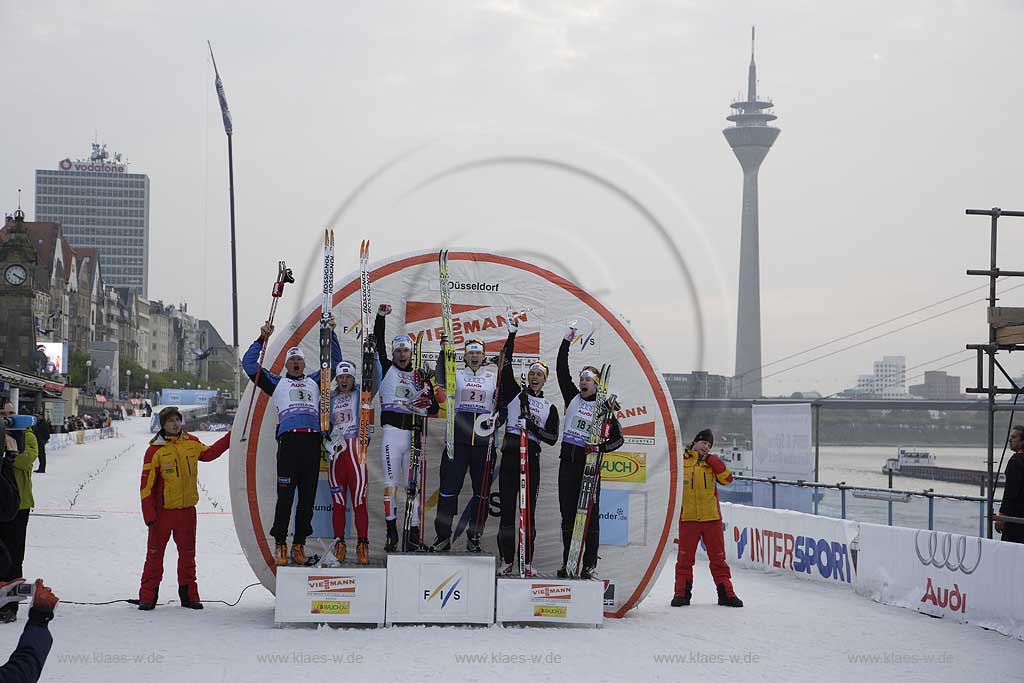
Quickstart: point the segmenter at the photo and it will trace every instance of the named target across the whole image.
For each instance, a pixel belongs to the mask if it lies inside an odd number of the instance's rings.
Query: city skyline
[[[741,213],[736,163],[719,138],[722,105],[736,95],[750,24],[758,24],[758,62],[770,72],[770,91],[785,107],[786,142],[772,151],[771,172],[761,179],[761,315],[765,394],[815,389],[827,394],[851,386],[871,361],[893,347],[922,362],[957,351],[984,333],[983,302],[797,369],[786,368],[832,349],[777,362],[816,345],[978,286],[963,273],[987,260],[986,232],[961,214],[967,206],[1012,205],[1019,170],[1015,155],[995,155],[1024,95],[1002,87],[1013,80],[1013,33],[1021,11],[1007,3],[986,2],[931,12],[911,2],[813,9],[792,1],[766,8],[743,2],[725,17],[703,2],[688,6],[588,4],[585,10],[462,3],[433,12],[404,8],[408,22],[391,22],[392,5],[352,8],[314,7],[306,18],[253,10],[246,33],[199,4],[174,7],[100,5],[54,13],[42,5],[0,8],[9,45],[31,45],[34,58],[0,72],[0,82],[29,106],[10,110],[13,137],[0,178],[13,211],[17,187],[26,187],[24,206],[34,206],[31,169],[48,168],[99,130],[111,148],[124,149],[152,177],[150,297],[182,301],[226,330],[230,320],[227,244],[226,162],[205,39],[213,40],[235,122],[236,192],[239,214],[241,339],[255,336],[277,260],[306,264],[320,229],[352,189],[385,162],[432,140],[483,130],[545,131],[592,140],[648,173],[671,192],[709,240],[713,257],[692,267],[697,278],[723,281],[724,289],[704,301],[705,370],[733,375]],[[626,317],[662,372],[691,371],[693,319],[646,292],[677,292],[683,281],[657,258],[648,239],[622,240],[637,231],[636,219],[558,179],[551,190],[509,173],[499,184],[417,203],[385,230],[350,238],[374,238],[374,260],[462,235],[461,242],[507,252],[522,246],[522,226],[534,226],[528,242],[562,231],[571,237],[551,245],[566,255],[575,243],[615,244],[604,252],[612,278],[600,297]],[[312,299],[317,275],[296,267],[297,286],[282,305],[282,316]],[[973,357],[968,352],[912,371],[943,369],[968,377]],[[356,250],[339,246],[339,274],[355,268]],[[1007,229],[999,244],[1012,252],[1024,247],[1024,236]],[[119,46],[119,58],[91,40],[101,30]],[[97,97],[96,92],[116,81],[126,100]],[[644,263],[656,261],[635,278],[615,263]],[[71,65],[59,60],[57,45],[78,55]],[[1008,101],[994,109],[988,95],[999,90]],[[453,206],[474,208],[455,220],[448,210]],[[51,86],[29,94],[26,84],[35,80]],[[519,184],[534,195],[504,197]],[[187,253],[188,266],[164,257]],[[948,308],[982,297],[978,294],[952,301]],[[1018,304],[1020,292],[1010,292],[1005,305]]]

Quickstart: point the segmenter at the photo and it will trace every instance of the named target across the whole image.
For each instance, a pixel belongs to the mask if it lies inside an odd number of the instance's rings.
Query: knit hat
[[[706,428],[698,432],[693,441],[695,443],[702,440],[707,441],[710,446],[713,446],[714,442],[714,438],[713,434],[711,430]]]
[[[350,362],[346,361],[342,361],[337,364],[335,375],[336,373],[336,376],[347,375],[355,377],[355,366]]]
[[[174,406],[169,406],[162,409],[159,413],[159,423],[161,428],[163,428],[166,421],[171,415],[177,415],[179,419],[183,421],[183,417],[182,414],[178,408]]]
[[[294,357],[302,358],[304,361],[305,357],[301,348],[296,346],[288,349],[285,360],[287,361]]]

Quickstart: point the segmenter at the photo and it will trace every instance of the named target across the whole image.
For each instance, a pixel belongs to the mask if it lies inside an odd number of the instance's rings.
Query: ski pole
[[[279,261],[279,269],[278,276],[272,288],[272,302],[268,319],[268,323],[272,325],[275,315],[278,302],[283,293],[285,284],[295,282],[291,268],[287,268],[284,261]],[[257,372],[244,423],[240,442],[245,442],[247,438],[247,431],[260,376],[262,372],[264,358],[267,344],[269,340],[265,340],[259,355]]]

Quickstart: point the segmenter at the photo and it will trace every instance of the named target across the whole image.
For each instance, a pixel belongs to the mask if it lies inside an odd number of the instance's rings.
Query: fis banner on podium
[[[543,622],[561,624],[588,624],[599,625],[603,622],[604,582],[595,580],[569,580],[534,577],[530,578],[498,578],[497,583],[496,622]]]
[[[326,623],[383,624],[385,615],[386,579],[386,570],[382,568],[371,568],[279,567],[277,573],[277,588],[275,604],[275,623]]]
[[[490,624],[494,622],[495,580],[495,557],[488,555],[432,555],[411,553],[389,555],[387,573],[387,599],[386,624],[407,623]]]

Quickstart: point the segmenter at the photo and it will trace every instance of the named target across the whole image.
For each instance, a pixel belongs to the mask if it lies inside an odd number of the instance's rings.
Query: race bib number
[[[460,395],[460,402],[466,404],[478,404],[483,402],[486,398],[486,394],[482,389],[476,388],[464,388]]]
[[[298,388],[289,390],[289,398],[292,403],[310,403],[314,401],[314,394],[307,389]]]

